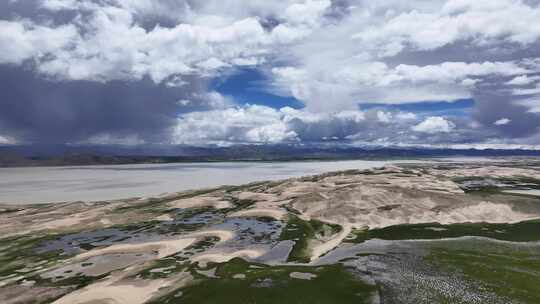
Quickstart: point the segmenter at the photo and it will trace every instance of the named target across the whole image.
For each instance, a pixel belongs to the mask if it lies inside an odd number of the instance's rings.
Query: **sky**
[[[32,144],[121,145],[161,144],[165,145],[226,146],[240,144],[322,143],[334,145],[469,148],[517,148],[540,149],[540,0],[410,0],[404,1],[324,0],[6,0],[0,2],[0,145]]]

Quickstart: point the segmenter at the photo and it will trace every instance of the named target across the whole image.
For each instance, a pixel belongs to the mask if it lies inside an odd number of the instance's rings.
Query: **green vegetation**
[[[446,271],[460,274],[467,281],[481,284],[482,288],[505,298],[511,299],[514,304],[516,300],[520,303],[540,303],[540,246],[532,245],[499,244],[492,242],[449,242],[432,245],[431,252],[426,258],[427,261]]]
[[[202,228],[210,223],[212,223],[218,219],[221,219],[220,213],[211,207],[201,207],[199,208],[195,208],[183,209],[174,216],[174,222],[168,222],[155,225],[154,229],[157,233],[164,234],[168,233],[181,234],[187,232],[195,231]]]
[[[152,262],[151,266],[137,274],[135,277],[139,276],[144,279],[154,279],[165,278],[174,273],[181,272],[185,270],[189,267],[188,263],[181,258],[171,257],[166,257]]]
[[[280,240],[292,240],[296,242],[290,253],[287,261],[292,262],[309,263],[311,255],[309,251],[309,241],[319,236],[329,236],[340,232],[342,228],[338,225],[326,223],[316,220],[305,221],[295,215],[289,215],[289,219],[286,226],[284,227],[280,236]]]
[[[185,271],[194,267],[189,264],[188,258],[193,255],[204,251],[214,246],[219,241],[219,237],[205,237],[205,238],[189,246],[177,254],[157,260],[151,262],[150,266],[145,269],[133,277],[141,277],[145,279],[150,279],[165,278],[172,274]]]
[[[275,187],[283,183],[285,181],[256,181],[258,182],[254,182],[243,185],[233,186],[225,186],[224,188],[227,193],[231,193],[237,191],[259,192],[262,192],[270,188]]]
[[[519,242],[540,241],[540,220],[532,220],[513,224],[468,223],[461,224],[443,225],[438,223],[424,224],[397,225],[379,229],[367,230],[355,230],[352,234],[353,238],[348,238],[347,242],[360,243],[370,239],[398,240],[417,239],[430,239],[453,238],[465,236],[472,236],[487,237],[500,240]]]
[[[61,249],[44,252],[37,251],[38,248],[48,241],[55,241],[64,235],[52,234],[44,236],[25,236],[9,238],[0,240],[0,279],[14,278],[19,277],[18,282],[24,279],[28,281],[34,281],[36,286],[81,288],[89,284],[106,276],[107,274],[95,277],[89,276],[79,273],[74,276],[66,278],[58,277],[54,279],[41,277],[36,271],[43,268],[52,268],[60,262],[74,256],[67,254]],[[88,244],[89,247],[94,247]]]
[[[1,209],[0,210],[0,215],[5,214],[15,213],[17,212],[25,210],[22,208],[3,208]]]
[[[33,265],[43,265],[50,266],[54,265],[57,261],[68,258],[70,256],[64,255],[63,256],[61,250],[42,253],[38,253],[34,250],[38,245],[46,241],[52,240],[56,238],[56,235],[49,235],[45,236],[28,236],[8,238],[0,240],[0,279],[16,274],[21,275],[32,272],[33,268]]]
[[[307,303],[311,304],[336,303],[370,303],[370,299],[377,288],[361,281],[339,264],[319,267],[283,266],[272,267],[259,264],[251,264],[241,259],[235,259],[226,263],[209,266],[216,267],[216,278],[209,278],[199,275],[197,280],[193,285],[182,288],[162,298],[158,299],[154,303],[181,303],[185,304],[194,303],[200,304],[211,303],[257,304],[273,303],[296,304]],[[298,272],[315,274],[317,276],[309,280],[290,278],[290,272]],[[237,275],[245,276],[240,279]]]
[[[107,228],[108,229],[116,229],[129,232],[139,232],[146,231],[153,228],[158,224],[161,223],[158,221],[142,221],[144,222],[140,222],[123,224],[114,225]]]
[[[75,289],[79,289],[87,286],[95,282],[108,276],[110,273],[106,273],[98,276],[87,276],[83,274],[77,274],[74,276],[62,279],[58,278],[55,280],[47,278],[44,278],[39,275],[37,275],[26,278],[25,280],[34,281],[36,286],[45,287],[70,287]]]
[[[113,212],[122,213],[126,212],[131,211],[142,213],[149,213],[160,214],[170,212],[171,208],[166,205],[166,203],[176,200],[190,198],[206,194],[220,190],[221,188],[212,188],[210,189],[204,189],[184,192],[175,196],[171,197],[164,197],[150,198],[143,202],[132,202],[120,207],[116,208]]]
[[[289,219],[280,236],[280,240],[292,240],[296,242],[292,249],[290,253],[287,261],[292,262],[301,262],[308,263],[310,255],[308,248],[308,243],[310,239],[314,238],[315,235],[313,227],[310,225],[308,221],[305,221],[294,215],[289,215]]]
[[[313,228],[316,234],[320,235],[324,237],[328,237],[338,233],[341,232],[342,228],[340,225],[328,223],[317,220],[310,220],[309,222],[310,224]]]
[[[233,206],[233,207],[221,209],[220,208],[219,212],[226,213],[228,213],[242,210],[254,204],[255,202],[254,200],[244,199],[243,200],[230,196],[226,196],[225,199],[229,200]]]

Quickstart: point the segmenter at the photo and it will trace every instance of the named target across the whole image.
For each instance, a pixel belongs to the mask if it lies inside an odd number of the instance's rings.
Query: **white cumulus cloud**
[[[510,119],[506,118],[502,118],[497,120],[494,122],[494,125],[500,126],[509,124],[511,121]]]
[[[431,134],[438,133],[448,133],[452,131],[456,127],[454,123],[442,117],[435,116],[431,116],[426,118],[425,120],[418,124],[412,127],[412,130],[418,132]]]
[[[0,64],[31,70],[50,81],[96,81],[101,82],[149,80],[168,89],[187,90],[194,83],[200,85],[199,93],[179,98],[177,104],[185,113],[178,120],[172,141],[178,143],[265,143],[332,138],[385,142],[435,140],[480,140],[486,131],[506,132],[507,136],[529,136],[538,131],[540,84],[540,14],[540,3],[535,0],[436,0],[432,1],[296,0],[271,1],[263,0],[106,0],[36,0],[35,16],[20,17],[14,12],[8,20],[0,20]],[[286,108],[280,110],[259,106],[233,106],[232,98],[219,94],[211,85],[244,68],[257,69],[267,77],[259,85],[269,93],[299,99],[306,107],[303,111]],[[442,117],[440,113],[417,114],[383,110],[357,111],[365,104],[398,104],[439,101],[450,102],[471,98],[475,99],[474,117],[479,127],[464,130],[474,119]],[[493,122],[503,115],[513,122]],[[104,134],[94,140],[115,141]]]
[[[173,143],[180,144],[213,144],[248,143],[275,143],[294,139],[296,135],[293,131],[289,131],[282,119],[283,115],[280,112],[268,107],[253,105],[250,106],[200,112],[194,112],[183,115],[180,117],[174,131]]]
[[[0,135],[0,145],[9,145],[16,144],[16,141],[14,139],[3,136]]]

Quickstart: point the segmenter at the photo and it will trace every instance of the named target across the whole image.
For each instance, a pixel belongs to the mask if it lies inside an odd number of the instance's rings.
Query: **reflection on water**
[[[111,245],[122,241],[129,240],[137,236],[137,231],[128,231],[116,229],[101,229],[99,230],[69,234],[44,243],[36,249],[36,253],[43,253],[60,250],[65,254],[72,255],[81,252],[81,249],[90,249],[94,247],[105,246]]]
[[[265,244],[274,244],[278,239],[281,233],[283,223],[279,221],[248,218],[227,218],[224,222],[211,227],[210,229],[235,231],[238,235],[231,241],[236,245]]]

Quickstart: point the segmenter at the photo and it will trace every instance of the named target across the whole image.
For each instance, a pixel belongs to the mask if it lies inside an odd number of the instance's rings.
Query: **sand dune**
[[[239,211],[232,213],[227,216],[232,217],[268,217],[273,218],[277,220],[282,220],[287,214],[287,212],[281,209],[272,209],[264,208],[266,209],[260,208],[253,208],[255,209],[251,209]]]
[[[177,200],[168,203],[168,206],[175,208],[191,208],[208,207],[212,207],[216,209],[220,209],[229,208],[233,206],[228,200],[224,200],[220,197],[206,196],[196,196],[196,197]]]
[[[143,304],[152,298],[161,289],[168,287],[172,285],[181,286],[190,278],[190,274],[180,274],[180,277],[176,277],[164,279],[149,280],[123,279],[123,275],[115,275],[105,280],[94,283],[84,288],[68,294],[52,303],[54,304],[88,304],[93,303],[122,304]]]
[[[152,242],[129,244],[119,244],[113,245],[103,248],[91,250],[80,254],[76,256],[76,259],[81,260],[100,255],[108,254],[142,252],[150,252],[154,251],[157,252],[156,258],[162,258],[173,254],[182,250],[192,244],[198,239],[194,238],[182,238],[184,239],[167,240]]]
[[[231,252],[226,252],[226,250],[211,253],[203,254],[196,256],[191,261],[196,262],[203,267],[210,262],[219,263],[223,263],[238,257],[249,259],[255,259],[265,254],[267,252],[263,250],[253,249],[242,249],[244,250],[239,250]]]
[[[235,232],[234,232],[227,230],[205,230],[203,231],[187,234],[186,237],[199,239],[205,237],[218,237],[220,240],[220,242],[225,242],[230,240],[235,237]]]
[[[347,236],[352,230],[351,225],[347,224],[344,224],[341,231],[335,236],[329,240],[315,246],[311,248],[311,261],[315,261],[321,256],[325,254],[338,246]]]

